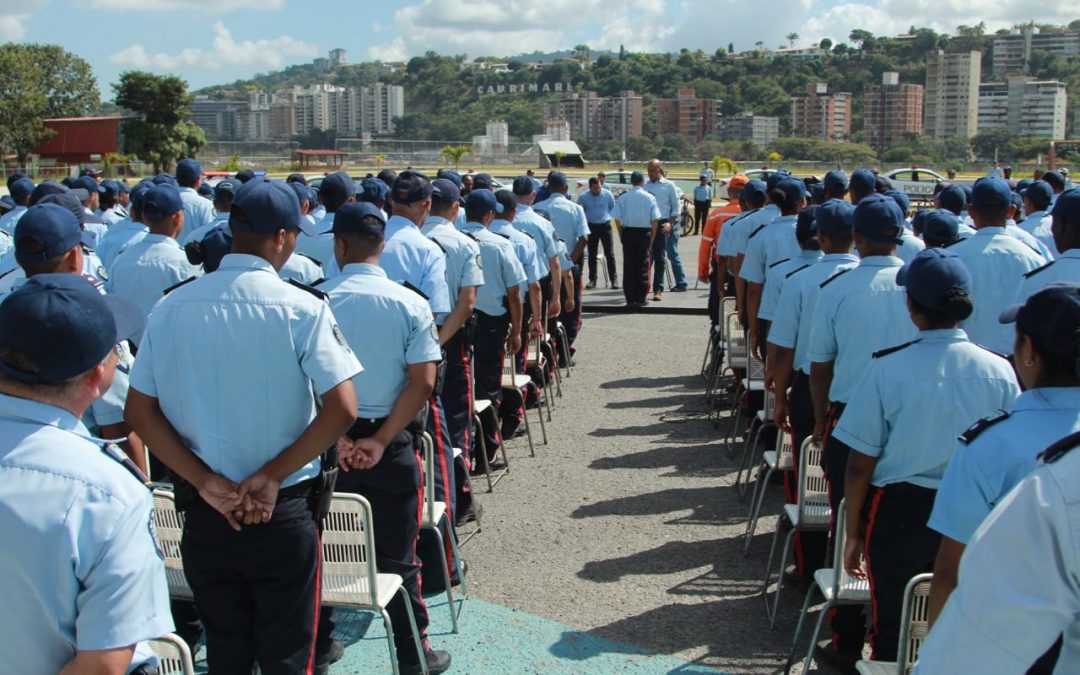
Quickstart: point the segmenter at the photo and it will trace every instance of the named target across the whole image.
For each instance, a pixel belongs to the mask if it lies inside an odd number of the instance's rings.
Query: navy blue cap
[[[1040,210],[1045,210],[1053,199],[1054,192],[1050,184],[1042,180],[1037,180],[1032,182],[1025,188],[1020,191],[1021,196],[1028,199]]]
[[[18,222],[14,234],[15,260],[20,263],[42,262],[63,254],[83,242],[84,233],[77,218],[69,209],[57,204],[49,203],[41,203],[28,209]]]
[[[74,179],[72,189],[76,189],[81,188],[87,191],[87,195],[96,192],[100,194],[105,193],[105,188],[93,178],[89,176],[81,176],[78,178]]]
[[[964,184],[959,187],[964,191],[965,197],[965,205],[971,205],[972,201],[973,189],[971,185]]]
[[[640,171],[632,171],[630,180],[632,184],[635,183],[644,183],[645,178],[644,174]]]
[[[520,176],[515,178],[512,184],[512,191],[519,196],[526,196],[535,193],[535,184],[530,176]]]
[[[142,213],[144,220],[155,221],[170,217],[183,209],[183,202],[177,189],[169,185],[156,185],[145,193],[142,198]]]
[[[498,204],[497,212],[500,214],[505,214],[512,210],[516,210],[518,203],[517,196],[510,191],[504,190],[500,190],[494,193]]]
[[[951,212],[943,209],[930,211],[922,211],[921,233],[922,238],[928,246],[937,247],[946,246],[956,242],[959,238],[959,218]]]
[[[961,186],[957,185],[948,185],[940,191],[937,195],[941,208],[948,210],[956,214],[960,214],[965,210],[967,202],[967,197],[965,192]]]
[[[229,224],[234,233],[239,231],[266,234],[272,234],[281,229],[290,230],[298,229],[311,236],[315,236],[315,226],[301,215],[300,206],[295,192],[285,182],[262,178],[252,180],[242,186],[235,195],[229,220]]]
[[[771,192],[777,185],[780,181],[791,176],[786,170],[778,170],[767,177],[766,181],[767,192]]]
[[[101,193],[114,197],[118,196],[122,190],[120,182],[113,179],[107,179],[100,182]]]
[[[1066,184],[1064,177],[1059,171],[1048,171],[1043,173],[1040,179],[1051,185],[1051,186],[1055,191],[1059,190],[1063,190]]]
[[[800,202],[806,197],[806,188],[804,182],[789,176],[785,176],[778,180],[770,190],[778,190],[784,193],[786,201],[793,204]]]
[[[378,172],[376,178],[382,181],[389,186],[393,186],[394,183],[398,176],[397,172],[391,168],[384,168]]]
[[[131,205],[141,213],[143,202],[143,198],[150,189],[154,187],[154,184],[148,181],[143,181],[136,185],[131,192]]]
[[[20,179],[29,178],[24,173],[16,171],[8,175],[6,180],[6,184],[9,189],[14,182]]]
[[[286,183],[299,183],[306,186],[307,184],[307,180],[305,175],[297,172],[289,175],[286,179]]]
[[[254,170],[250,169],[243,169],[238,171],[234,177],[237,180],[244,184],[250,181],[256,177]]]
[[[502,213],[502,207],[497,201],[494,193],[489,190],[474,190],[469,192],[465,199],[465,209],[471,214],[479,213],[481,215],[485,214],[490,211],[497,213]]]
[[[203,259],[202,264],[204,272],[209,273],[217,270],[223,258],[231,252],[233,237],[228,228],[219,225],[206,234],[200,242],[203,252]]]
[[[357,192],[358,200],[369,202],[384,202],[390,191],[390,187],[384,182],[377,178],[366,178],[361,181],[357,187]]]
[[[310,194],[308,188],[304,184],[297,182],[286,182],[286,184],[293,190],[301,204],[304,202],[308,202],[310,207]]]
[[[855,232],[872,241],[880,243],[901,243],[900,237],[903,227],[903,216],[895,200],[880,194],[871,194],[862,198],[854,209],[853,222]]]
[[[406,170],[397,175],[391,191],[391,197],[394,202],[400,204],[409,204],[429,198],[432,192],[430,181],[423,173],[411,170]]]
[[[1014,190],[1020,192],[1028,187],[1035,182],[1033,179],[1023,179],[1016,182]]]
[[[159,185],[170,185],[174,187],[180,187],[179,183],[173,175],[166,173],[160,173],[151,179],[152,182]]]
[[[879,175],[875,175],[875,191],[879,193],[884,193],[894,188],[893,187],[892,182],[886,177]]]
[[[356,187],[352,178],[346,172],[334,172],[324,178],[319,187],[320,196],[324,201],[341,202],[356,194]],[[243,185],[247,183],[242,181]]]
[[[81,170],[79,175],[81,177],[85,176],[95,178],[102,175],[102,171],[94,168],[95,167],[86,167]]]
[[[36,204],[40,205],[45,204],[51,204],[58,205],[68,210],[76,219],[81,226],[84,223],[87,215],[82,203],[76,196],[74,191],[66,191],[47,194],[39,199]],[[33,198],[31,202],[33,205]]]
[[[242,187],[243,183],[234,178],[225,178],[218,182],[215,187],[215,197],[225,192],[233,196]]]
[[[911,216],[911,224],[913,229],[916,234],[921,236],[921,234],[925,218],[930,211],[927,209],[919,209]]]
[[[896,280],[897,284],[905,287],[909,296],[918,303],[930,309],[941,309],[947,296],[952,291],[961,290],[970,295],[971,287],[971,278],[968,270],[960,257],[947,249],[929,248],[923,250],[899,270]]]
[[[831,236],[839,234],[851,236],[853,228],[854,209],[850,203],[840,199],[833,198],[828,200],[818,207],[816,212],[815,223],[817,231]]]
[[[9,191],[11,196],[15,203],[21,205],[30,197],[36,187],[30,179],[26,178],[19,178],[9,186]]]
[[[883,193],[884,196],[891,198],[896,202],[902,213],[906,218],[906,214],[910,211],[910,200],[906,194],[898,190],[890,189]]]
[[[554,171],[549,174],[547,180],[548,186],[553,190],[558,190],[568,186],[567,178],[562,172]],[[474,183],[475,185],[475,178]]]
[[[331,231],[336,234],[351,234],[349,233],[383,236],[385,228],[385,217],[380,209],[375,205],[369,202],[352,202],[344,205],[336,212]]]
[[[26,361],[16,364],[0,361],[0,372],[13,379],[28,383],[60,383],[85,373],[103,361],[116,344],[131,337],[141,330],[145,322],[140,310],[131,302],[115,295],[104,295],[81,276],[72,274],[40,274],[32,277],[0,303],[0,350],[20,355]]]
[[[848,186],[848,179],[844,171],[834,170],[828,172],[825,176],[823,182],[823,187],[827,189],[832,188],[838,188],[846,190]]]
[[[1006,212],[1012,203],[1011,192],[1008,182],[1001,178],[989,177],[984,177],[977,180],[972,188],[971,203],[974,208],[986,211],[1001,213]]]
[[[436,178],[432,183],[432,195],[433,203],[445,205],[460,201],[461,197],[460,189],[451,181],[445,178]]]
[[[1080,284],[1061,282],[1048,284],[1030,296],[1024,303],[1011,306],[1005,309],[998,318],[1001,323],[1017,323],[1020,328],[1033,339],[1038,350],[1072,357],[1075,353],[1077,340],[1080,335]]]
[[[463,182],[459,173],[453,170],[444,170],[439,172],[438,177],[451,181],[459,190],[463,187]]]
[[[482,189],[493,190],[493,179],[491,175],[487,173],[478,173],[473,175],[473,189]]]
[[[816,216],[819,206],[811,205],[799,212],[796,222],[796,235],[800,238],[805,238],[812,235],[816,230]]]
[[[1080,225],[1080,188],[1074,188],[1064,192],[1058,196],[1054,204],[1051,214],[1056,218],[1063,220],[1065,224],[1072,225]]]
[[[204,181],[200,183],[198,188],[196,188],[197,194],[209,200],[213,200],[216,193],[214,188]]]
[[[766,194],[767,190],[767,186],[764,181],[756,180],[750,180],[740,192],[739,196],[741,199],[748,200],[752,197],[756,197],[763,198]]]
[[[181,186],[188,187],[192,187],[195,183],[203,174],[203,170],[201,164],[195,160],[190,158],[186,158],[181,160],[177,163],[175,175],[177,181]]]
[[[1019,194],[1015,192],[1011,192],[1010,197],[1012,206],[1016,207],[1016,216],[1018,219],[1023,212],[1024,207],[1023,198]]]
[[[810,189],[810,196],[812,201],[817,204],[822,203],[825,199],[825,188],[823,183],[813,185]]]
[[[856,192],[862,194],[873,192],[876,190],[876,176],[869,169],[863,168],[855,171],[852,175],[849,183],[849,187]]]

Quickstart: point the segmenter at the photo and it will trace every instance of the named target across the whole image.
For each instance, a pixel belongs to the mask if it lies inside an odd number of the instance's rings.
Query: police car
[[[935,185],[946,180],[943,176],[929,169],[918,167],[895,169],[884,174],[885,178],[889,179],[894,188],[905,193],[910,198],[914,199],[929,200],[932,196]]]

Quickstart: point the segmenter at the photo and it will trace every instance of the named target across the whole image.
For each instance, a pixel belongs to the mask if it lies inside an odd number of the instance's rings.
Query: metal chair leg
[[[815,645],[817,641],[817,637],[820,633],[821,627],[825,616],[827,616],[833,605],[833,601],[827,601],[820,610],[810,642],[806,657],[804,661],[803,673],[808,672],[812,659]]]
[[[788,674],[793,663],[794,656],[798,643],[811,603],[812,599],[815,594],[816,583],[808,589],[800,615],[794,633],[791,646],[788,653],[784,671],[784,675]]]
[[[427,529],[432,530],[436,538],[440,553],[440,560],[445,586],[445,593],[447,597],[452,621],[452,633],[458,633],[458,621],[452,583],[448,565],[446,560],[445,551],[445,544],[438,523],[435,526]]]
[[[411,630],[416,647],[423,675],[429,675],[429,670],[427,664],[423,645],[414,614],[410,598],[403,585],[399,589],[405,602]],[[390,625],[388,621],[388,629]]]
[[[393,630],[391,621],[389,616],[385,609],[381,609],[381,613],[388,642],[393,675],[400,675],[400,668],[397,656]]]
[[[778,574],[778,579],[776,593],[773,600],[770,616],[770,629],[775,629],[775,625],[778,613],[778,608],[781,594],[784,583],[784,571],[786,567],[788,557],[796,530],[793,527],[788,533],[785,539],[785,543],[781,558]]]
[[[748,520],[747,529],[745,534],[744,549],[743,553],[744,557],[748,556],[749,547],[755,532],[764,498],[765,488],[775,468],[770,467],[763,478],[759,469],[759,477],[755,485],[755,492],[751,499],[751,511]]]

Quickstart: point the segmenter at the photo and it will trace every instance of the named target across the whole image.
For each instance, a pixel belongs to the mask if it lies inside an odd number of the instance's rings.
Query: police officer
[[[573,303],[569,303],[563,297],[563,310],[560,314],[559,319],[565,327],[571,350],[581,326],[581,295],[583,290],[581,265],[587,243],[588,227],[584,209],[569,199],[567,177],[560,172],[552,172],[548,178],[548,187],[552,193],[548,199],[534,204],[533,209],[549,216],[556,234],[566,245],[569,257],[573,264],[572,272],[574,281]]]
[[[8,190],[14,204],[14,208],[0,218],[0,229],[10,235],[14,233],[15,225],[27,209],[30,196],[36,187],[32,181],[25,177],[16,177],[13,181],[9,179]]]
[[[0,306],[0,489],[0,533],[7,553],[0,557],[4,601],[0,645],[7,671],[26,673],[86,672],[123,673],[133,664],[137,643],[173,631],[163,564],[154,534],[153,503],[141,473],[112,444],[94,438],[79,419],[95,399],[108,389],[118,364],[115,346],[141,328],[139,311],[119,298],[103,296],[82,278],[69,274],[43,274],[29,280]]]
[[[779,206],[769,200],[768,194],[785,175],[778,172],[769,177],[769,182],[750,181],[745,189],[746,200],[748,208],[747,215],[734,223],[727,243],[728,259],[728,267],[735,279],[736,306],[742,325],[747,325],[746,303],[747,283],[741,276],[741,268],[747,253],[749,238],[752,233],[781,215]]]
[[[278,273],[285,280],[292,279],[307,285],[312,285],[323,279],[324,275],[321,263],[316,259],[305,254],[294,251]],[[311,206],[310,190],[301,183],[295,181],[288,184],[296,194],[301,207],[301,213],[306,221],[315,227],[315,222],[308,217]]]
[[[107,271],[111,266],[116,258],[127,246],[144,238],[149,230],[142,218],[142,199],[145,195],[154,185],[148,182],[140,182],[132,191],[128,218],[120,221],[110,228],[104,239],[98,243],[96,251]]]
[[[921,235],[926,248],[946,248],[960,241],[958,222],[952,213],[943,209],[936,209],[932,211],[924,211],[921,220]]]
[[[117,223],[129,217],[128,212],[120,202],[120,197],[123,192],[120,181],[106,179],[100,183],[102,190],[100,197],[100,216],[110,230]]]
[[[320,262],[325,275],[335,264],[333,253],[333,237],[330,231],[336,210],[348,202],[355,201],[355,187],[349,175],[343,172],[335,172],[325,177],[319,187],[319,197],[326,210],[326,214],[318,224],[318,228],[313,228],[311,236],[305,233],[298,236],[296,250]]]
[[[386,200],[390,192],[391,185],[378,178],[366,178],[359,183],[356,198],[357,202],[363,202],[370,203],[383,212],[384,217],[388,217],[386,210]]]
[[[694,227],[691,234],[696,234],[703,231],[711,209],[713,194],[711,185],[711,181],[703,172],[699,179],[699,185],[695,186],[694,191]]]
[[[385,233],[385,246],[380,259],[380,265],[392,280],[399,283],[407,282],[425,295],[434,314],[447,313],[452,309],[446,279],[446,256],[436,243],[424,236],[419,229],[430,212],[432,192],[431,183],[423,173],[406,170],[397,176],[389,198],[393,205],[393,214],[387,221]]]
[[[1049,210],[1052,202],[1056,204],[1055,196],[1050,184],[1042,180],[1033,182],[1019,192],[1023,200],[1025,217],[1017,223],[1019,227],[1033,236],[1050,249],[1052,256],[1056,258],[1058,254],[1051,228],[1052,220]]]
[[[895,189],[890,189],[882,194],[895,200],[904,217],[904,225],[901,235],[901,242],[897,248],[897,256],[906,263],[910,262],[921,251],[926,247],[925,243],[914,235],[910,228],[910,221],[908,217],[910,210],[910,200],[905,193]]]
[[[611,192],[603,189],[598,178],[593,177],[589,179],[588,190],[578,197],[578,203],[584,208],[589,230],[587,245],[589,272],[589,280],[587,288],[595,288],[597,280],[597,256],[599,248],[602,244],[609,277],[613,288],[618,288],[618,283],[611,230],[611,212],[616,202]]]
[[[179,192],[183,203],[184,217],[184,226],[178,239],[186,241],[187,234],[210,223],[216,218],[213,204],[197,192],[203,181],[203,170],[200,163],[193,159],[187,158],[179,161],[176,167],[176,181],[179,185]]]
[[[797,256],[778,260],[770,264],[766,271],[765,281],[758,313],[758,319],[769,324],[776,318],[777,306],[787,280],[797,272],[806,269],[821,260],[822,256],[820,244],[816,236],[816,224],[817,206],[809,206],[798,214],[795,229],[795,237],[800,251]]]
[[[836,274],[820,284],[817,304],[812,316],[807,356],[810,362],[810,388],[814,411],[814,438],[823,443],[823,461],[833,512],[837,514],[844,495],[844,474],[850,448],[829,433],[850,400],[852,390],[869,363],[874,352],[914,337],[915,330],[910,320],[903,289],[896,282],[896,274],[903,264],[894,254],[904,219],[895,201],[882,195],[869,195],[861,198],[853,213],[853,239],[860,256],[859,266]],[[860,607],[843,606],[836,609],[832,617],[833,641],[828,648],[817,650],[818,658],[851,666],[851,657],[861,649],[864,623]],[[852,184],[857,184],[858,171],[852,176]]]
[[[186,511],[181,549],[185,572],[206,631],[208,669],[223,673],[250,673],[256,662],[264,673],[307,673],[312,662],[319,591],[319,543],[310,500],[320,469],[319,456],[349,430],[356,417],[356,397],[351,378],[361,371],[321,293],[280,279],[276,273],[294,249],[298,229],[309,225],[301,218],[295,193],[283,183],[253,177],[237,193],[229,223],[234,237],[233,249],[217,271],[174,289],[157,305],[146,328],[132,375],[126,414],[129,421],[176,477],[178,505]]]
[[[91,234],[90,243],[93,248],[107,233],[108,227],[100,217],[96,214],[99,204],[100,195],[105,191],[93,177],[84,175],[76,178],[70,178],[64,179],[64,183],[80,202],[82,211],[82,217],[80,221],[85,229]],[[32,197],[31,204],[36,203]]]
[[[961,259],[948,250],[932,249],[921,253],[898,273],[897,282],[905,287],[912,321],[919,330],[916,340],[877,352],[851,393],[848,405],[831,435],[850,448],[845,477],[846,513],[845,569],[855,577],[869,576],[873,609],[873,660],[896,661],[904,589],[911,576],[931,570],[941,537],[926,525],[940,481],[954,449],[953,439],[974,421],[1000,409],[1010,407],[1020,392],[1010,362],[970,342],[958,325],[973,311],[970,276]]]
[[[1054,673],[1072,673],[1080,669],[1080,599],[1074,574],[1080,563],[1076,541],[1075,523],[1080,516],[1080,434],[1073,433],[1041,452],[1042,464],[1005,497],[974,534],[961,562],[960,583],[921,647],[914,673],[921,675],[958,672],[970,672],[1020,675],[1058,639],[1063,644]]]
[[[1044,448],[1063,437],[1080,430],[1080,381],[1075,368],[1077,354],[1076,333],[1080,326],[1080,284],[1053,283],[1039,290],[1022,304],[1009,308],[1000,318],[1016,325],[1015,365],[1024,391],[1008,411],[1003,410],[981,420],[962,435],[942,480],[928,526],[943,536],[935,563],[929,619],[934,620],[956,584],[960,558],[976,529],[1010,490],[1036,467],[1036,448]]]
[[[564,270],[557,244],[558,236],[549,220],[536,212],[532,206],[536,197],[536,180],[528,176],[520,176],[512,182],[512,190],[518,200],[516,215],[513,222],[514,227],[530,235],[537,244],[539,263],[542,271],[541,288],[542,298],[546,306],[546,317],[551,318],[557,317],[561,311],[561,280]],[[461,219],[465,217],[463,208],[460,213]]]
[[[623,256],[623,266],[624,293],[627,307],[632,310],[645,307],[649,280],[649,255],[658,232],[660,216],[660,211],[654,197],[644,189],[644,175],[639,171],[634,171],[631,176],[631,187],[616,203],[611,216],[620,222]]]
[[[389,279],[378,263],[385,225],[383,213],[374,203],[359,203],[342,206],[334,220],[335,254],[342,273],[322,286],[348,343],[367,368],[352,379],[357,392],[358,419],[339,444],[341,473],[335,490],[361,494],[372,504],[378,571],[402,576],[422,638],[426,636],[429,613],[420,592],[420,566],[416,554],[422,482],[418,440],[423,428],[418,418],[432,392],[441,355],[436,329],[428,305],[420,296]],[[422,672],[403,600],[397,595],[388,607],[399,658],[405,672]],[[450,666],[448,653],[432,650],[423,645],[429,672],[442,672]],[[333,620],[323,622],[320,633],[328,636]]]
[[[166,289],[202,273],[197,267],[189,263],[185,254],[176,239],[183,226],[185,214],[180,194],[172,186],[160,185],[147,191],[142,200],[142,215],[149,228],[148,234],[140,240],[127,246],[115,259],[107,286],[110,292],[131,300],[147,317]],[[135,343],[142,337],[139,333]]]
[[[971,237],[975,232],[974,228],[966,222],[963,216],[966,212],[968,199],[964,188],[958,185],[946,185],[934,196],[934,206],[938,209],[943,209],[953,214],[957,219],[959,236],[963,239]]]
[[[1080,189],[1075,188],[1065,192],[1056,199],[1053,213],[1051,214],[1054,249],[1060,252],[1057,257],[1049,263],[1025,274],[1017,290],[1016,302],[1023,302],[1041,287],[1054,282],[1080,282]]]
[[[526,276],[526,282],[522,286],[523,310],[523,339],[542,336],[544,332],[542,317],[540,279],[542,275],[536,243],[531,236],[513,226],[518,205],[517,198],[511,191],[501,190],[494,194],[501,209],[489,227],[489,231],[509,240]]]
[[[1006,233],[1004,225],[1013,208],[1007,183],[1001,178],[982,178],[975,183],[969,212],[978,230],[975,235],[950,247],[963,261],[972,276],[972,294],[975,304],[974,312],[963,325],[971,340],[999,353],[1010,354],[1012,347],[1012,337],[1010,329],[996,321],[1003,309],[1010,305],[1023,275],[1042,266],[1046,262],[1035,251]]]
[[[476,306],[477,330],[475,341],[474,367],[476,396],[492,401],[497,411],[502,400],[501,382],[503,361],[505,352],[517,353],[521,347],[522,323],[522,303],[520,287],[526,277],[509,240],[489,232],[488,228],[501,207],[490,190],[475,189],[466,197],[465,204],[467,222],[464,231],[476,237],[480,250],[486,283],[478,289]],[[483,430],[489,461],[493,459],[502,442],[501,434],[496,424],[488,423]]]

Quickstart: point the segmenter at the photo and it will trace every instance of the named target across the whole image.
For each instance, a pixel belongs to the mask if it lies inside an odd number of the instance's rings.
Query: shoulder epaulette
[[[914,340],[908,342],[881,350],[877,351],[873,353],[873,358],[880,358],[904,349],[919,341],[918,340]]]
[[[768,268],[770,269],[775,267],[786,262],[790,261],[790,258],[785,258],[783,259],[775,262],[769,265]]]
[[[792,271],[785,275],[785,280],[800,272],[812,266],[808,263]]]
[[[93,253],[95,252],[95,248],[93,248],[85,244],[82,244],[82,248],[84,253]]]
[[[162,295],[167,295],[178,288],[182,286],[195,280],[198,277],[192,276],[178,283],[163,290]]]
[[[998,413],[984,418],[976,422],[962,433],[958,439],[965,444],[969,444],[973,441],[987,429],[996,424],[1006,419],[1010,416],[1010,412],[1000,411]]]
[[[294,254],[300,256],[309,260],[317,265],[321,268],[323,264],[319,260],[311,256],[304,253],[294,251]]]
[[[1076,432],[1061,439],[1050,446],[1037,456],[1045,463],[1052,463],[1056,461],[1080,444],[1080,432]]]
[[[83,278],[93,286],[100,290],[106,283],[100,278],[91,274],[82,274]]]
[[[141,483],[148,488],[151,488],[151,483],[138,467],[128,458],[116,444],[109,442],[102,442],[101,449],[104,454],[118,463],[130,473]]]
[[[502,234],[497,232],[492,232],[497,236],[501,237],[504,239],[509,241],[511,239],[509,235]]]
[[[434,237],[429,237],[429,240],[436,244],[445,255],[447,252],[446,248]]]
[[[841,276],[845,274],[855,268],[848,268],[837,273],[826,280],[819,285],[819,288],[823,288]]]
[[[766,224],[761,224],[749,235],[748,239],[752,239],[753,238],[766,227]]]
[[[517,231],[522,234],[523,234],[533,240],[535,240],[535,237],[531,234],[530,233],[523,230],[518,229]]]
[[[7,271],[2,274],[0,274],[0,279],[2,279],[10,274],[11,274],[16,271],[23,269],[20,267],[16,267],[12,269]]]
[[[420,289],[406,280],[401,282],[404,287],[412,291],[422,297],[425,301],[429,300],[429,296]]]
[[[1000,358],[1007,360],[1009,359],[1008,355],[997,352],[977,343],[972,343],[977,347],[994,355]]]
[[[313,287],[290,278],[286,282],[299,289],[307,292],[322,300],[327,300],[329,296],[324,292]]]
[[[948,248],[960,243],[961,242],[966,240],[962,238],[955,239],[957,240],[942,245],[941,248]]]
[[[319,278],[310,284],[311,287],[314,288],[326,282],[328,280],[325,278]]]
[[[466,236],[473,240],[474,241],[479,242],[478,238],[473,234],[471,232],[463,231],[464,230],[460,231]]]
[[[1055,261],[1051,261],[1044,265],[1034,269],[1022,275],[1024,279],[1025,278],[1029,278],[1050,267],[1054,264]]]

